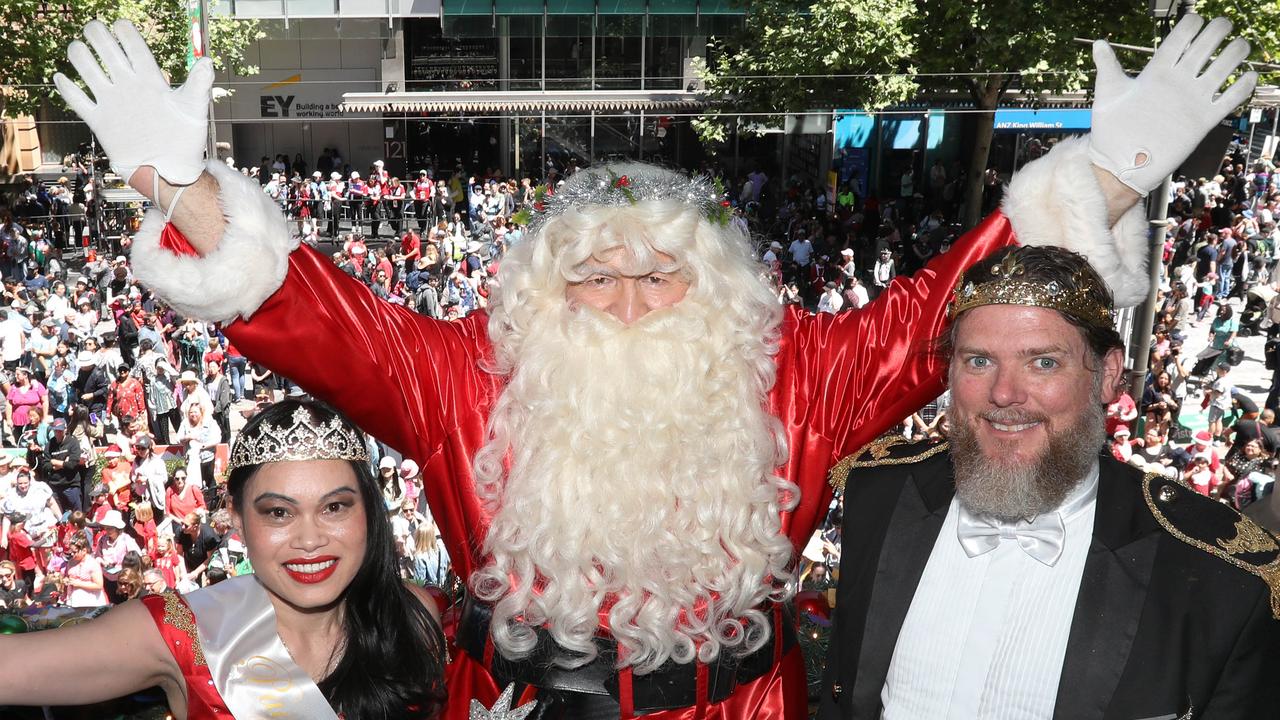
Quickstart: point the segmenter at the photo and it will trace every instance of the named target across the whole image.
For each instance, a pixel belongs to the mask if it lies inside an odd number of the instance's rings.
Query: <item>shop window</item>
[[[514,16],[502,19],[507,28],[509,61],[508,86],[509,90],[535,90],[541,87],[542,44],[543,22],[542,15],[535,16]]]
[[[551,90],[568,90],[589,89],[590,85],[592,54],[592,16],[565,15],[547,17],[546,58],[546,89]]]
[[[601,15],[596,41],[595,89],[637,89],[641,87],[641,53],[644,15]]]

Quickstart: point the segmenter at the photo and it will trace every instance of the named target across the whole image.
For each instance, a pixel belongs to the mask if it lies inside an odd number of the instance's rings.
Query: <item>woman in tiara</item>
[[[87,623],[48,632],[0,637],[0,705],[88,704],[159,685],[165,691],[175,718],[192,720],[271,717],[354,720],[435,717],[444,703],[444,642],[430,597],[399,580],[391,530],[360,431],[326,404],[291,399],[266,408],[248,422],[232,450],[228,482],[231,511],[255,571],[183,596],[169,592],[128,602]]]

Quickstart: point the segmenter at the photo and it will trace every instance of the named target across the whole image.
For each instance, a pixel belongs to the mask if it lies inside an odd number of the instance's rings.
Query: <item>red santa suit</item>
[[[481,547],[491,519],[476,494],[471,460],[486,440],[486,421],[502,387],[502,379],[480,369],[491,354],[486,314],[478,311],[457,322],[440,322],[380,300],[314,250],[281,240],[277,256],[282,283],[263,277],[262,286],[247,294],[242,287],[215,297],[190,291],[169,273],[199,272],[214,257],[182,259],[170,250],[191,252],[184,238],[155,215],[141,240],[151,287],[189,314],[211,318],[241,316],[224,330],[242,352],[342,410],[361,427],[420,464],[426,494],[459,578],[465,579],[482,564]],[[798,552],[821,521],[830,502],[829,469],[943,391],[943,365],[929,346],[943,329],[952,288],[965,268],[994,250],[1016,242],[1010,219],[998,211],[913,277],[898,279],[874,302],[859,312],[817,316],[787,307],[777,357],[777,380],[768,397],[770,410],[784,424],[790,459],[777,472],[801,489],[798,506],[782,515],[780,526]],[[801,651],[777,644],[769,671],[735,688],[720,702],[707,702],[705,675],[698,675],[698,700],[689,706],[645,714],[653,720],[801,720],[807,716],[806,680]],[[463,720],[473,697],[489,707],[502,691],[482,660],[458,651],[449,667],[447,720]],[[217,255],[232,258],[239,252],[262,253],[264,234],[276,232],[274,226],[257,227],[230,214]],[[221,186],[223,208],[238,208],[234,177],[214,165],[208,167]],[[1145,221],[1139,212],[1115,230],[1141,249],[1145,243]],[[1072,238],[1077,246],[1112,242],[1110,229],[1088,225]],[[622,717],[629,717],[629,674],[618,675]],[[1092,180],[1083,146],[1074,155],[1075,168]],[[1064,245],[1062,234],[1035,228],[1038,239]],[[1055,200],[1066,204],[1079,199],[1064,191]],[[1102,197],[1095,184],[1086,184],[1096,201]],[[1059,153],[1060,162],[1073,162],[1070,153]],[[242,259],[233,265],[239,273],[247,266]]]

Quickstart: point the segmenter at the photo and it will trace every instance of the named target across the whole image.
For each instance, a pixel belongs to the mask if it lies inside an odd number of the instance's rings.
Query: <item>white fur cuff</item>
[[[1002,208],[1012,225],[1018,240],[1022,245],[1059,246],[1085,255],[1110,287],[1117,308],[1136,306],[1146,299],[1149,288],[1149,231],[1144,204],[1140,202],[1124,214],[1114,227],[1108,228],[1106,200],[1092,171],[1087,136],[1064,139],[1044,157],[1027,164],[1012,178]]]
[[[239,317],[247,318],[283,284],[288,268],[288,257],[300,242],[291,235],[279,207],[263,192],[259,183],[227,167],[224,163],[212,161],[205,167],[219,185],[218,201],[227,224],[216,249],[205,256],[181,255],[160,247],[159,241],[165,224],[163,213],[155,209],[149,210],[135,239],[131,259],[136,277],[184,316],[206,321],[228,322]]]

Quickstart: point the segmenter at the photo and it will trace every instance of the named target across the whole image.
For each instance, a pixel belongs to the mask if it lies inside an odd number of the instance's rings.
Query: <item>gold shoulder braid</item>
[[[922,461],[947,449],[949,445],[946,441],[932,440],[910,443],[898,433],[891,433],[879,437],[856,452],[843,458],[832,467],[828,474],[828,483],[838,491],[843,490],[849,471],[859,468],[910,464]]]
[[[197,631],[194,615],[188,606],[181,600],[176,592],[171,590],[163,593],[164,603],[164,623],[184,633],[192,644],[194,666],[207,666]]]
[[[1225,561],[1262,579],[1270,589],[1272,616],[1280,620],[1280,544],[1272,534],[1227,505],[1201,498],[1195,491],[1158,474],[1147,474],[1143,480],[1144,498],[1156,521],[1175,538]]]

